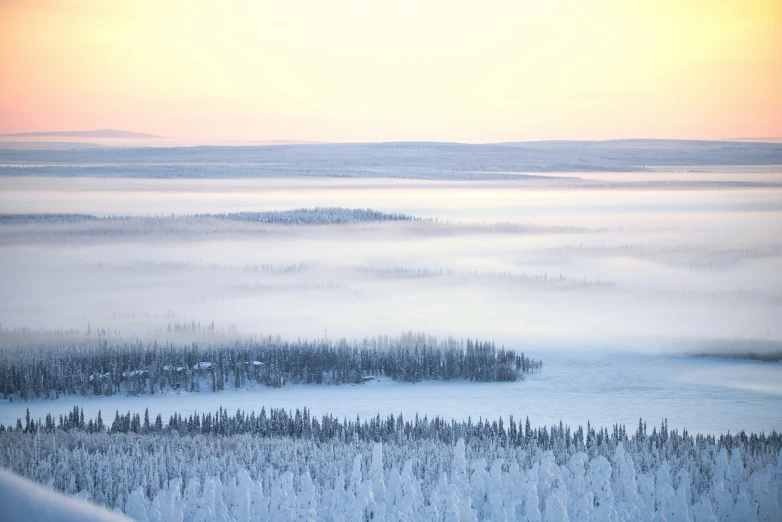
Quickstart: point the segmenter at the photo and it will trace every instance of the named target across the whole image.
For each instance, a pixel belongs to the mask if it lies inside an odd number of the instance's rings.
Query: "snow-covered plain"
[[[613,352],[575,352],[551,350],[541,354],[527,353],[543,359],[544,365],[541,371],[515,383],[488,383],[431,381],[413,384],[398,383],[385,379],[360,385],[302,385],[276,389],[261,387],[218,392],[156,394],[152,396],[96,397],[66,396],[56,400],[0,402],[0,423],[11,426],[24,417],[29,407],[32,419],[43,419],[48,413],[68,415],[76,404],[83,407],[86,417],[95,418],[99,410],[109,422],[117,411],[143,414],[147,407],[153,419],[159,412],[167,422],[169,415],[216,412],[220,406],[232,413],[238,409],[259,412],[263,408],[310,409],[314,415],[332,414],[340,418],[367,418],[402,413],[409,419],[416,415],[461,420],[495,419],[512,415],[517,419],[529,418],[533,426],[549,426],[562,421],[574,426],[590,424],[607,427],[620,422],[632,429],[641,417],[655,425],[666,417],[671,428],[706,434],[782,431],[782,364],[735,360]]]

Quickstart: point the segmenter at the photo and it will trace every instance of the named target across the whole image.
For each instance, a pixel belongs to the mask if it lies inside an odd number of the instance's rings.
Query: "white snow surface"
[[[76,404],[83,408],[86,418],[95,418],[100,409],[104,420],[111,420],[116,410],[142,414],[147,407],[152,418],[161,413],[166,423],[170,415],[213,412],[222,407],[232,414],[238,409],[258,412],[264,407],[293,409],[307,407],[316,416],[327,414],[350,418],[403,413],[408,419],[416,414],[466,420],[507,418],[511,414],[518,420],[528,415],[533,426],[558,424],[560,420],[574,427],[590,422],[595,426],[609,427],[618,422],[633,428],[641,417],[655,425],[666,417],[672,430],[685,428],[692,433],[710,434],[782,431],[782,364],[750,361],[642,354],[549,351],[545,353],[526,351],[527,355],[543,360],[543,370],[516,383],[479,383],[459,381],[430,381],[413,384],[393,382],[385,377],[358,385],[302,385],[275,389],[262,386],[217,392],[181,393],[173,392],[152,395],[100,397],[63,396],[56,400],[0,402],[0,423],[13,426],[19,418],[24,419],[28,407],[33,419],[44,419],[47,413],[68,415]]]
[[[118,522],[130,520],[124,516],[107,511],[78,498],[71,498],[47,489],[26,479],[0,468],[0,520],[8,521],[45,522],[57,521],[62,522]]]

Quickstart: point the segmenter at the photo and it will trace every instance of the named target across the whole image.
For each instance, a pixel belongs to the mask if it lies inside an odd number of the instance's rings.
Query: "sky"
[[[669,138],[712,139],[782,136],[782,3],[778,0],[511,0],[507,1],[373,0],[200,1],[0,0],[0,133],[116,128],[189,140],[445,141],[490,142],[553,139]]]

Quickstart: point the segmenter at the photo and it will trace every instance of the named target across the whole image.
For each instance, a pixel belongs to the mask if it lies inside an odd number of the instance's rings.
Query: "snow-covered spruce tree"
[[[345,339],[337,342],[309,341],[284,342],[277,337],[223,344],[160,345],[155,343],[94,343],[30,346],[0,347],[0,390],[5,398],[26,399],[54,397],[59,394],[84,395],[142,394],[158,392],[191,391],[220,391],[233,386],[255,384],[276,387],[286,384],[355,384],[383,375],[396,380],[411,382],[426,380],[514,381],[541,369],[541,363],[511,349],[497,348],[494,343],[469,339],[462,341],[451,339],[439,341],[433,337],[410,333],[393,340],[377,338],[349,343]]]
[[[272,409],[267,417],[274,419],[267,434],[225,430],[229,423],[253,416],[216,414],[216,431],[188,431],[186,418],[176,415],[163,430],[92,432],[85,428],[4,430],[0,432],[0,465],[72,495],[79,495],[147,522],[179,520],[384,520],[447,520],[464,522],[480,520],[692,520],[779,520],[782,489],[782,441],[777,433],[717,438],[669,431],[665,423],[650,435],[628,437],[626,430],[571,430],[554,425],[548,430],[530,428],[530,436],[511,441],[501,436],[498,422],[482,423],[480,429],[454,422],[438,424],[434,431],[429,420],[394,421],[394,434],[371,428],[377,417],[357,427],[354,421],[332,421],[333,436],[323,437],[316,431],[304,429],[298,437],[289,425],[296,416]],[[584,452],[585,437],[595,438],[593,457]],[[561,431],[568,444],[556,443]],[[126,415],[118,424],[128,425]]]

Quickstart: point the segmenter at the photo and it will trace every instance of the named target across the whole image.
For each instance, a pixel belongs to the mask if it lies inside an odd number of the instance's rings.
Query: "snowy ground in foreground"
[[[86,417],[95,417],[100,409],[105,420],[110,423],[115,411],[141,413],[148,407],[152,418],[159,413],[167,420],[172,413],[212,412],[222,406],[232,413],[239,409],[260,411],[261,407],[308,408],[316,415],[328,413],[347,418],[403,413],[407,417],[415,414],[458,419],[507,417],[510,413],[520,420],[527,415],[534,426],[555,424],[561,420],[573,426],[590,422],[598,427],[622,422],[632,429],[640,416],[654,425],[666,417],[672,429],[686,428],[692,433],[717,434],[729,431],[766,432],[782,430],[782,364],[669,356],[551,352],[546,354],[531,354],[544,361],[543,371],[521,382],[511,383],[427,382],[414,384],[397,383],[386,379],[363,385],[321,386],[313,385],[274,389],[262,387],[212,393],[208,392],[129,397],[88,398],[71,396],[52,401],[0,402],[0,423],[12,425],[30,409],[33,419],[44,418],[47,413],[66,414],[76,405],[82,406]]]
[[[112,513],[81,500],[67,497],[61,494],[50,491],[23,478],[8,472],[0,468],[0,519],[9,521],[48,522],[55,520],[63,522],[78,521],[103,521],[107,522],[129,520],[123,516]]]

